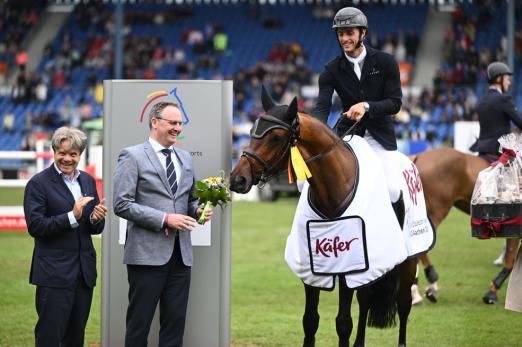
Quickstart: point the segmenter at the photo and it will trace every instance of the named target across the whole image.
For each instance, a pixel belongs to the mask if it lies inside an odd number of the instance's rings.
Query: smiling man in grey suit
[[[129,287],[129,303],[126,319],[125,347],[146,347],[151,323],[158,301],[160,309],[160,323],[159,346],[182,346],[192,262],[192,248],[190,231],[194,230],[197,219],[202,211],[193,195],[195,179],[190,154],[186,151],[173,146],[182,129],[183,122],[181,113],[177,104],[168,102],[160,102],[152,107],[149,117],[150,136],[147,142],[121,150],[118,160],[118,164],[114,173],[114,213],[127,220],[127,235],[124,252],[124,262],[127,266]],[[212,211],[206,214],[206,220],[210,219]]]

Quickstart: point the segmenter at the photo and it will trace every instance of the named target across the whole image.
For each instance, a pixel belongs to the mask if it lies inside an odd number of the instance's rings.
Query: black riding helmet
[[[368,30],[368,22],[366,17],[364,13],[360,10],[354,7],[346,7],[339,10],[335,15],[333,19],[333,23],[332,27],[337,33],[337,29],[342,28],[363,28]],[[357,48],[361,46],[362,42],[362,34],[360,29],[359,37],[359,41],[357,45]]]
[[[508,92],[504,86],[504,75],[512,75],[511,71],[507,65],[501,62],[493,62],[488,65],[487,69],[487,73],[488,83],[491,84],[499,83],[502,93]],[[496,80],[500,77],[499,81]]]
[[[490,83],[495,81],[498,76],[508,75],[512,75],[513,74],[507,65],[501,62],[494,62],[490,64],[489,64],[487,68],[487,76],[488,80]]]

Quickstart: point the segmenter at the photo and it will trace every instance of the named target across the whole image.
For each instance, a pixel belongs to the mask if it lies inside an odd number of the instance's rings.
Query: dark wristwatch
[[[363,102],[363,107],[364,105],[365,112],[369,112],[370,107],[368,102]]]

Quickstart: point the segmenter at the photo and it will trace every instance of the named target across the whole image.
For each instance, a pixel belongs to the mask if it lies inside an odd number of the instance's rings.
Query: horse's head
[[[276,105],[266,91],[262,86],[262,101],[263,107],[266,113],[257,119],[250,133],[251,137],[249,147],[245,149],[236,165],[231,172],[230,185],[231,190],[242,194],[246,193],[250,190],[252,186],[262,182],[263,183],[287,168],[290,146],[298,141],[299,135],[299,119],[297,115],[297,98],[294,98],[289,106],[283,105]]]

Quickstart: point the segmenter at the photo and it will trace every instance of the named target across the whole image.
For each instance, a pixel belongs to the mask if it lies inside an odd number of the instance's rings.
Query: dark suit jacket
[[[96,254],[91,238],[91,234],[100,234],[104,227],[104,219],[95,225],[90,224],[90,216],[94,207],[99,201],[94,178],[82,170],[78,178],[83,195],[95,197],[84,209],[81,220],[78,221],[79,227],[73,230],[66,214],[72,210],[75,202],[74,197],[53,165],[34,176],[27,184],[24,196],[24,211],[29,233],[34,239],[35,244],[30,273],[30,283],[42,286],[65,288],[74,285],[81,274],[88,287],[94,287],[96,282]]]
[[[478,115],[480,127],[480,132],[478,140],[470,147],[470,150],[483,153],[491,153],[495,154],[499,153],[499,147],[498,138],[511,132],[510,127],[511,127],[510,120],[519,128],[522,129],[522,118],[518,113],[510,94],[502,93],[495,89],[489,89],[487,93],[481,99],[476,108]]]
[[[402,94],[400,82],[400,75],[398,65],[391,55],[366,46],[367,54],[364,61],[360,82],[355,73],[352,66],[343,53],[335,58],[326,65],[319,78],[319,97],[313,115],[325,123],[330,112],[333,92],[335,90],[341,99],[344,113],[354,104],[365,101],[370,105],[370,111],[363,118],[357,129],[356,134],[363,136],[366,129],[385,149],[390,150],[397,149],[394,127],[394,115],[400,110],[402,103]],[[337,133],[340,135],[354,123],[343,115],[343,117],[338,125]]]

